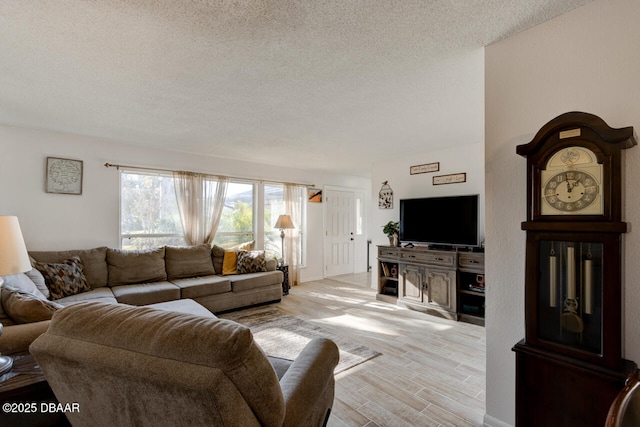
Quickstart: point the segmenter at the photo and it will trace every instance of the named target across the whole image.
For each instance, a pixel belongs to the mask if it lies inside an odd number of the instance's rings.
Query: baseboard
[[[485,413],[483,421],[483,426],[488,427],[513,427],[512,425],[503,421],[493,417]]]

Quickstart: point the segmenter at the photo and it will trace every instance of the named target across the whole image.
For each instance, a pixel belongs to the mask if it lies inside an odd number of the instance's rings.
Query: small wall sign
[[[456,173],[454,174],[442,175],[433,177],[433,185],[439,185],[448,184],[461,183],[466,182],[466,173]]]
[[[420,165],[410,166],[410,175],[411,175],[434,172],[439,171],[439,162],[435,162],[431,163],[425,164]]]

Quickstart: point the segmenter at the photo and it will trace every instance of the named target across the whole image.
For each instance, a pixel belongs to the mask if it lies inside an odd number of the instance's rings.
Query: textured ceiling
[[[589,2],[585,0],[171,0],[1,0],[0,5],[0,123],[107,138],[124,142],[261,162],[367,176],[372,164],[396,153],[402,156],[476,141],[483,132],[482,72],[482,47]],[[470,71],[469,64],[480,64]]]

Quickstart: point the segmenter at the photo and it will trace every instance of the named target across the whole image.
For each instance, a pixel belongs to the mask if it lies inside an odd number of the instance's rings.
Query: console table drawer
[[[378,247],[378,257],[384,257],[389,258],[389,257],[393,258],[397,258],[398,256],[399,250],[398,248],[390,247]]]
[[[461,268],[472,269],[484,269],[484,254],[473,254],[459,253],[459,265]]]
[[[424,252],[404,251],[400,251],[400,261],[426,263],[441,266],[449,266],[455,268],[456,264],[456,256],[455,252],[451,253],[445,252]]]

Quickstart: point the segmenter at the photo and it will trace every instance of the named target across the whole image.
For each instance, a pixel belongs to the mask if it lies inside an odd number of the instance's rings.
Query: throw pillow
[[[222,269],[222,274],[225,275],[237,274],[237,252],[233,250],[225,251],[223,264]]]
[[[262,272],[267,271],[266,266],[266,260],[264,251],[242,251],[238,251],[237,258],[237,270],[238,274],[244,274],[249,273]]]
[[[212,259],[214,267],[216,274],[225,274],[223,271],[224,258],[226,251],[249,250],[253,250],[255,245],[255,241],[254,240],[239,244],[228,249],[215,245],[212,248]],[[227,273],[230,274],[236,274],[234,273]],[[233,268],[235,269],[235,264]]]
[[[66,260],[62,263],[46,263],[36,262],[34,267],[41,272],[49,289],[51,299],[54,300],[84,292],[91,290],[88,284],[83,271],[83,265],[80,257],[75,256]]]
[[[255,240],[253,240],[251,241],[239,244],[232,248],[232,249],[239,250],[246,250],[244,251],[254,250],[255,246]]]
[[[6,313],[16,324],[29,323],[50,319],[55,311],[64,307],[57,303],[43,299],[36,295],[18,290],[12,287],[6,285],[2,287],[1,293],[2,305]]]
[[[46,298],[44,294],[40,291],[34,282],[24,273],[20,273],[14,275],[4,276],[3,279],[5,286],[10,287],[23,292],[36,295],[44,299]],[[44,284],[44,278],[43,281]]]
[[[37,268],[32,268],[31,270],[24,273],[35,285],[38,290],[43,294],[44,298],[48,299],[50,297],[50,293],[43,276]]]

